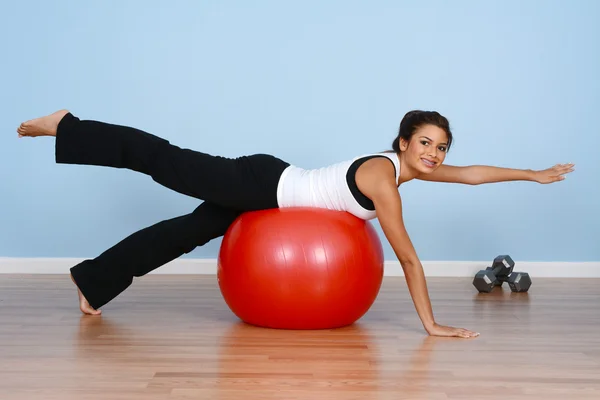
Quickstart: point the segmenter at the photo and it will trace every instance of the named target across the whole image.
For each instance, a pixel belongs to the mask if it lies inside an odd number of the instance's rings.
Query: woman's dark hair
[[[393,152],[400,153],[400,140],[401,138],[409,141],[417,129],[425,125],[434,125],[445,131],[447,135],[447,151],[449,150],[452,143],[452,134],[450,129],[449,122],[444,116],[435,111],[429,111],[413,110],[405,114],[400,124],[398,136],[395,139],[392,144]]]

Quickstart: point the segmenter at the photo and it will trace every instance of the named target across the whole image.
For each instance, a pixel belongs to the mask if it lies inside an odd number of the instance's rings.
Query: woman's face
[[[416,130],[409,142],[401,140],[400,149],[406,162],[410,168],[422,173],[430,173],[437,169],[443,162],[446,156],[447,150],[447,136],[444,130],[434,125],[424,125]]]

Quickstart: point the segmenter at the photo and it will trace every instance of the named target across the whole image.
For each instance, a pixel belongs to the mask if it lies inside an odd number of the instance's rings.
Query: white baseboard
[[[600,262],[516,262],[515,271],[526,271],[533,277],[596,278],[600,278]],[[0,274],[67,274],[72,266],[84,260],[76,258],[0,258]],[[490,265],[490,261],[467,261],[463,262],[455,261],[422,261],[426,277],[472,277],[478,271]],[[217,271],[217,259],[177,259],[150,273],[153,274],[197,274],[214,275]],[[403,276],[403,272],[398,261],[385,261],[384,276]]]

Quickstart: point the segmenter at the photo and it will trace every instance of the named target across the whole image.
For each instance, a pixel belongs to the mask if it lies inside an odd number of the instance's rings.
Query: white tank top
[[[348,212],[366,221],[376,217],[376,211],[366,209],[357,202],[348,185],[346,178],[349,169],[353,162],[364,157],[375,156],[385,156],[394,163],[397,183],[400,175],[400,165],[396,153],[373,153],[360,156],[324,167],[316,169],[305,169],[292,165],[288,166],[283,172],[278,183],[277,194],[279,208],[294,207],[315,207]]]

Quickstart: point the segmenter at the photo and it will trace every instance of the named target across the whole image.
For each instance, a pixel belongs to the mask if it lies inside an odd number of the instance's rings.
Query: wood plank
[[[477,294],[468,278],[428,278],[428,283],[437,322],[477,330],[482,336],[472,339],[428,337],[422,329],[402,277],[386,277],[378,299],[369,312],[355,325],[341,329],[317,331],[289,331],[258,328],[239,322],[223,301],[214,276],[150,275],[135,281],[133,286],[103,309],[103,316],[83,316],[78,312],[76,291],[67,275],[0,275],[0,399],[126,399],[337,399],[533,399],[600,399],[600,279],[536,279],[529,293],[512,294],[507,287],[490,294]]]

